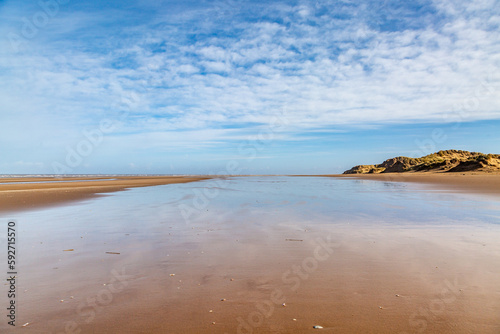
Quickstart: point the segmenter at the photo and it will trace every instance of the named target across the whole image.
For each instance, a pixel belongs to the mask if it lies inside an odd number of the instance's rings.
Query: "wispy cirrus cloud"
[[[284,1],[276,3],[228,1],[205,3],[147,2],[102,6],[98,3],[61,5],[58,12],[35,38],[25,40],[17,52],[10,46],[8,36],[13,32],[20,34],[23,19],[40,10],[34,3],[25,12],[17,2],[7,1],[0,10],[0,16],[10,18],[0,28],[2,43],[0,66],[0,118],[3,129],[0,141],[6,144],[23,126],[36,138],[44,142],[49,156],[64,142],[76,141],[83,128],[95,126],[102,118],[119,118],[118,127],[112,135],[123,141],[148,143],[148,133],[190,131],[201,131],[231,128],[234,136],[215,131],[206,144],[214,147],[237,141],[250,132],[255,131],[286,106],[289,131],[276,140],[292,140],[296,134],[314,134],[316,129],[398,123],[450,121],[449,114],[486,83],[490,90],[465,120],[499,119],[500,11],[493,0],[463,1],[368,1]],[[184,141],[159,136],[156,141],[182,149],[201,142],[199,136],[186,136]],[[127,115],[120,118],[121,101],[129,101]],[[20,141],[30,146],[30,139],[23,137]]]

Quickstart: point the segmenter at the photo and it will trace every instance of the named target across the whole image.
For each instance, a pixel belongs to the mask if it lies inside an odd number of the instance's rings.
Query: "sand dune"
[[[420,158],[413,158],[401,156],[389,159],[378,165],[358,165],[344,172],[344,174],[366,174],[416,172],[500,172],[500,155],[496,154],[487,154],[457,150],[446,150],[427,155]]]

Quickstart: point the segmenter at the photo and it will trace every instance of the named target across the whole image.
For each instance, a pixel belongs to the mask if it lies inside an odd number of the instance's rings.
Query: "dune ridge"
[[[500,154],[488,154],[458,150],[442,150],[419,158],[413,158],[402,156],[397,157],[386,160],[380,164],[374,165],[357,165],[346,171],[342,174],[367,174],[390,173],[423,172],[500,172]]]

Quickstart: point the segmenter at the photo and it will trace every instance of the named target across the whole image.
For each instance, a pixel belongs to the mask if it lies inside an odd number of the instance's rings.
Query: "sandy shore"
[[[500,271],[500,230],[495,226],[464,221],[458,225],[424,225],[418,221],[413,225],[382,225],[379,220],[360,218],[338,222],[338,215],[331,214],[330,205],[315,207],[322,201],[315,197],[304,197],[288,203],[280,191],[276,205],[263,210],[261,205],[271,205],[273,197],[265,198],[259,190],[244,200],[245,192],[238,192],[231,184],[220,208],[213,202],[200,211],[201,219],[184,222],[175,203],[192,204],[191,199],[174,203],[167,197],[162,206],[127,207],[128,202],[96,212],[88,210],[53,219],[54,212],[20,218],[21,259],[19,289],[19,324],[25,333],[269,333],[480,333],[495,334],[500,332],[500,291],[497,284]],[[25,200],[18,208],[52,205],[131,187],[141,187],[206,179],[202,177],[125,177],[112,180],[35,184],[9,184],[12,180],[2,180],[0,195]],[[494,175],[399,175],[362,175],[362,179],[430,183],[442,188],[494,194],[499,177]],[[325,218],[299,215],[307,204],[319,214],[324,210]],[[9,330],[4,321],[0,326],[0,332]],[[255,200],[262,195],[268,204]],[[290,209],[296,210],[296,215],[289,215]],[[281,205],[291,205],[281,212]],[[323,326],[320,332],[312,326]],[[303,183],[315,183],[310,178]],[[260,182],[271,182],[265,177]]]
[[[119,191],[135,187],[143,187],[176,183],[182,183],[209,179],[209,176],[137,176],[109,177],[103,176],[84,178],[79,177],[53,178],[0,178],[0,214],[61,204],[78,200],[86,199],[98,196],[103,193]],[[386,174],[358,174],[314,175],[321,176],[344,178],[353,178],[391,182],[413,182],[427,184],[441,189],[445,188],[451,191],[460,191],[479,194],[500,195],[500,174],[469,173],[388,173]],[[52,182],[50,181],[73,181],[71,182]],[[42,182],[40,183],[19,183],[21,182]]]
[[[479,194],[500,195],[500,173],[388,173],[384,174],[349,174],[327,175],[321,175],[323,176],[343,178],[355,178],[369,180],[374,180],[388,182],[407,182],[427,184],[435,188],[444,189],[448,189],[451,191],[459,191]]]
[[[125,190],[126,188],[143,187],[179,183],[183,183],[209,179],[209,177],[199,176],[120,176],[118,177],[90,177],[86,178],[78,177],[50,178],[52,177],[40,178],[0,178],[0,214],[66,203],[98,196],[99,194]],[[28,182],[41,182],[39,183],[26,183]],[[70,182],[58,182],[60,181],[72,181]]]
[[[24,264],[21,303],[23,314],[20,321],[31,324],[22,330],[27,333],[177,333],[190,334],[207,333],[228,334],[317,333],[313,326],[322,326],[325,333],[417,333],[462,334],[471,333],[496,334],[500,330],[498,277],[500,260],[499,231],[462,227],[417,227],[402,229],[368,227],[318,225],[300,230],[273,226],[259,227],[246,221],[231,220],[226,222],[193,224],[185,229],[167,225],[160,233],[162,241],[150,236],[147,242],[134,234],[93,243],[96,233],[88,233],[82,240],[77,232],[64,236],[64,241],[47,245],[47,238],[41,236],[33,244],[35,251],[48,254],[42,261],[38,256],[31,264],[25,255]],[[70,247],[76,248],[71,252],[61,251]],[[72,273],[79,273],[76,282]],[[120,252],[110,256],[107,251]],[[74,331],[64,332],[65,327]]]

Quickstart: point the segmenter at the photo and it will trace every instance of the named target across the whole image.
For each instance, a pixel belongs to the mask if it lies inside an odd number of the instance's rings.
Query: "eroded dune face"
[[[417,172],[469,172],[473,171],[482,172],[500,172],[500,155],[494,154],[485,154],[477,152],[472,152],[456,150],[446,150],[431,154],[420,158],[398,157],[389,159],[378,165],[358,165],[344,172],[344,174],[386,173]]]

